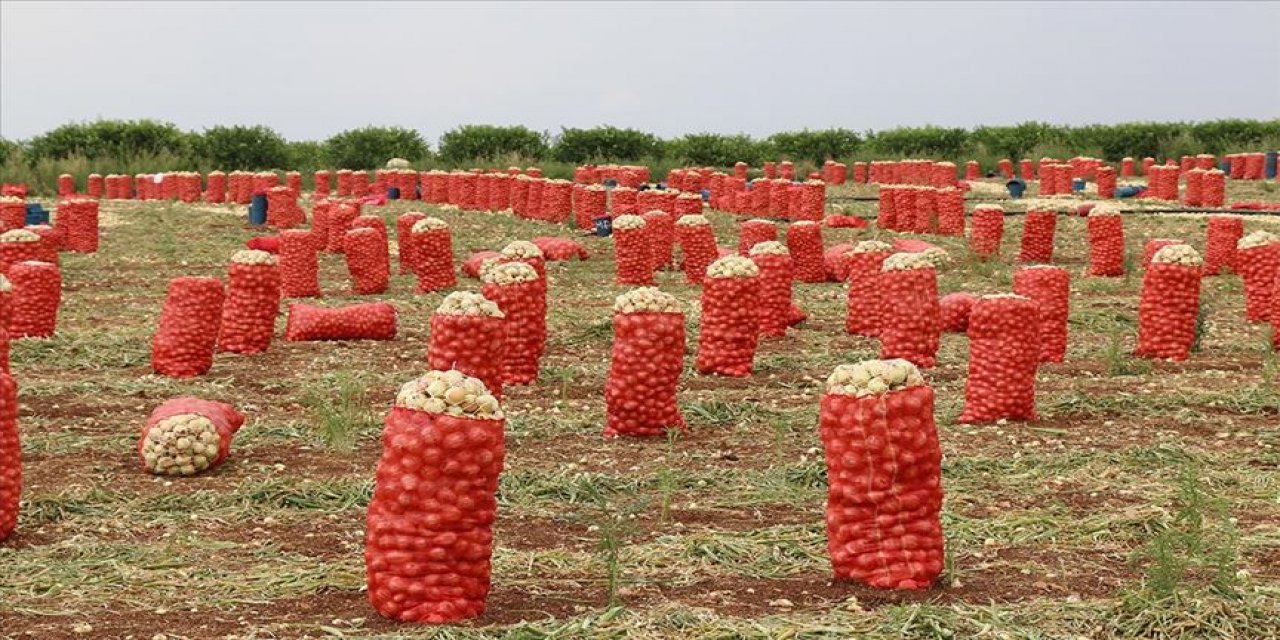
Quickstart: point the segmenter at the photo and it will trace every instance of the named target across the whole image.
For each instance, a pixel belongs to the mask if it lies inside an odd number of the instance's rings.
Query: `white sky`
[[[521,124],[555,133],[562,126],[628,125],[669,137],[699,131],[767,133],[803,128],[883,129],[901,125],[1010,124],[1031,119],[1062,123],[1280,117],[1280,3],[1176,2],[1108,3],[735,3],[492,3],[452,4],[304,2],[270,3],[67,3],[0,1],[0,137],[25,138],[72,120],[156,118],[196,130],[218,124],[267,124],[291,139],[321,139],[348,128],[371,124],[415,127],[431,142],[457,124]]]

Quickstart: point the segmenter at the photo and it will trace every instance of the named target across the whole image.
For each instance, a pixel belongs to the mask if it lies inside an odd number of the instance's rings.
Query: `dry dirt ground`
[[[796,285],[795,298],[811,319],[784,337],[762,342],[753,378],[734,380],[685,374],[679,398],[691,430],[678,440],[605,440],[601,436],[614,295],[612,249],[608,239],[580,238],[593,257],[550,266],[550,341],[538,384],[508,390],[508,460],[500,490],[492,592],[483,618],[444,630],[385,622],[367,603],[363,589],[363,520],[379,450],[379,428],[397,387],[423,370],[429,316],[442,294],[414,294],[411,278],[397,275],[387,296],[400,311],[400,335],[394,342],[276,344],[258,356],[219,355],[210,374],[185,382],[150,375],[150,341],[168,280],[179,275],[224,275],[228,256],[258,231],[245,226],[241,208],[109,202],[100,253],[64,256],[64,304],[56,338],[15,343],[12,363],[19,382],[26,485],[18,534],[0,546],[0,637],[249,638],[348,637],[849,637],[1277,637],[1280,594],[1280,365],[1267,346],[1267,328],[1243,322],[1242,283],[1233,275],[1205,280],[1202,348],[1183,364],[1133,359],[1141,248],[1150,238],[1179,238],[1203,246],[1204,219],[1141,214],[1125,219],[1130,276],[1112,279],[1085,278],[1084,218],[1060,218],[1055,262],[1073,271],[1068,362],[1043,367],[1038,377],[1038,423],[959,425],[968,345],[963,335],[943,336],[939,366],[926,374],[938,393],[938,422],[944,454],[946,573],[935,587],[921,592],[884,592],[830,581],[824,530],[825,471],[816,426],[820,382],[835,365],[877,356],[877,343],[843,333],[844,289],[840,284]],[[179,394],[231,401],[249,416],[226,465],[205,476],[170,481],[142,474],[133,451],[138,430],[154,405]],[[1009,290],[1022,219],[1010,216],[1000,262],[975,263],[959,238],[931,238],[953,257],[940,271],[941,292],[995,293]],[[538,235],[577,235],[567,229],[493,214],[437,212],[452,224],[456,257]],[[321,266],[326,305],[355,302],[340,256],[324,255]],[[663,273],[659,284],[689,303],[698,297],[678,273]],[[722,245],[736,245],[736,222],[730,214],[711,212]],[[874,230],[824,229],[826,244],[884,236]],[[1274,188],[1232,184],[1233,199],[1280,199]],[[401,202],[368,210],[388,219],[425,206]],[[1275,217],[1248,219],[1247,229],[1280,229]],[[696,347],[697,315],[689,312],[689,351]],[[848,209],[870,214],[875,203],[855,201]],[[864,187],[832,194],[872,195]]]

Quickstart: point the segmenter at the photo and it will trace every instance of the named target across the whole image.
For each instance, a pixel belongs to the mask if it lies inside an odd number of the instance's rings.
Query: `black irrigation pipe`
[[[1227,213],[1245,216],[1273,216],[1280,217],[1280,210],[1260,210],[1217,208],[1184,208],[1180,209],[1118,209],[1118,213],[1165,214],[1188,213]],[[845,214],[873,221],[877,216],[873,214]],[[1016,216],[1025,215],[1028,211],[1006,210],[1005,216]],[[1062,212],[1061,215],[1072,217],[1085,217]]]

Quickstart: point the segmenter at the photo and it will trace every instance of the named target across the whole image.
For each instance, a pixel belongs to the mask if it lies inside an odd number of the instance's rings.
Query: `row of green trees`
[[[846,160],[915,157],[961,161],[975,158],[989,162],[999,158],[1091,155],[1114,161],[1124,157],[1174,157],[1185,154],[1230,152],[1274,148],[1280,141],[1280,121],[1230,119],[1195,123],[1128,123],[1109,125],[1064,126],[1037,122],[969,129],[928,126],[861,132],[841,128],[782,132],[761,139],[743,134],[698,133],[667,140],[640,130],[607,126],[563,129],[555,136],[520,126],[462,125],[442,135],[434,152],[419,131],[400,127],[367,127],[344,131],[324,141],[290,141],[267,126],[216,126],[201,132],[187,132],[170,123],[149,120],[127,121],[104,120],[67,124],[22,142],[0,140],[0,163],[8,165],[17,158],[29,166],[77,158],[91,164],[113,161],[135,163],[138,158],[166,158],[168,163],[186,161],[193,168],[217,168],[231,170],[343,168],[370,169],[382,166],[389,157],[407,158],[418,166],[458,166],[505,161],[579,163],[592,162],[645,162],[657,165],[729,166],[740,160],[756,165],[767,160],[788,159],[819,164],[828,159]]]

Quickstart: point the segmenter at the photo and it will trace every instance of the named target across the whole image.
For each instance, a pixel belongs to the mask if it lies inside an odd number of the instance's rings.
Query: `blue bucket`
[[[400,199],[401,193],[399,187],[389,187],[387,190],[387,195],[389,200],[396,200]]]
[[[41,204],[36,202],[26,204],[26,210],[24,224],[29,226],[36,225],[48,224],[50,216],[48,211],[44,210]]]
[[[1266,152],[1265,161],[1265,175],[1266,179],[1270,180],[1275,178],[1277,174],[1277,169],[1278,153],[1275,151]]]
[[[608,216],[601,216],[594,219],[595,236],[606,237],[611,235],[612,227],[612,218]]]
[[[1144,187],[1136,186],[1120,186],[1115,189],[1114,194],[1114,198],[1124,198],[1135,197],[1142,193],[1145,189]]]
[[[1026,188],[1026,184],[1022,181],[1017,179],[1010,180],[1006,183],[1006,187],[1011,197],[1015,199],[1021,198]]]
[[[262,225],[266,223],[267,219],[267,199],[265,194],[254,194],[250,203],[248,217],[250,224],[257,225]]]
[[[1075,178],[1072,182],[1072,188],[1073,192],[1080,192],[1084,191],[1085,187],[1085,180],[1082,178]]]

